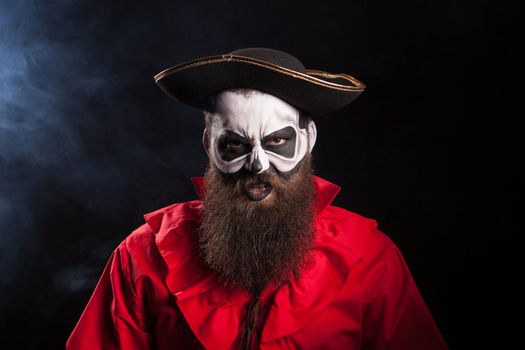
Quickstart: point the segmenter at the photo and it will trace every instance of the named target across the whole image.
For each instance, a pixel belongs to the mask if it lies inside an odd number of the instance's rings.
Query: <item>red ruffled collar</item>
[[[246,311],[246,307],[250,300],[250,295],[242,290],[225,288],[218,281],[215,275],[204,266],[198,257],[196,232],[203,203],[199,200],[169,206],[144,216],[146,221],[156,235],[156,244],[169,269],[165,283],[176,298],[177,303],[193,332],[207,349],[228,349],[237,342]],[[317,233],[313,249],[314,263],[303,271],[299,281],[293,280],[276,291],[261,334],[261,344],[283,337],[302,328],[308,321],[326,307],[336,296],[344,284],[351,268],[361,257],[352,248],[347,235],[334,233],[334,221],[342,219],[324,208],[329,206],[339,191],[340,187],[318,177],[314,177],[316,196],[315,206],[317,214],[314,224]],[[197,193],[201,196],[205,190],[203,178],[193,178]],[[364,219],[356,221],[355,225],[375,226],[375,221]],[[272,288],[270,287],[260,296],[264,304],[268,299]]]

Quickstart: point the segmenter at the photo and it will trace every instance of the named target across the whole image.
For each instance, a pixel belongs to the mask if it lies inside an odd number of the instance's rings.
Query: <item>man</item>
[[[197,59],[163,71],[154,78],[167,94],[187,104],[203,109],[206,123],[203,143],[210,160],[205,178],[193,180],[201,199],[173,205],[145,215],[146,223],[128,236],[114,252],[88,305],[67,343],[67,349],[420,349],[445,349],[446,345],[417,289],[401,254],[395,245],[377,229],[375,221],[330,205],[340,187],[312,175],[310,153],[316,141],[316,130],[313,118],[345,106],[364,90],[364,85],[349,75],[306,70],[300,61],[286,53],[269,49],[253,48],[238,50],[225,55]]]

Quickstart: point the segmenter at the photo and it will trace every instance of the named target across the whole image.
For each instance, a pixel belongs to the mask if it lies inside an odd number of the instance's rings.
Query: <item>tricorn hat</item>
[[[159,73],[154,77],[156,82],[166,94],[184,103],[205,110],[209,97],[224,90],[242,88],[258,90],[275,96],[313,116],[325,114],[339,109],[353,101],[365,88],[364,84],[355,78],[347,74],[335,74],[317,70],[307,70],[301,62],[293,56],[284,52],[267,48],[245,48],[226,54],[201,58],[189,61],[167,69]]]

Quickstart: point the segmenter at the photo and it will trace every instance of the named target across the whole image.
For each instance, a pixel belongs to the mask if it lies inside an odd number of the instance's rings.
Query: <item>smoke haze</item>
[[[201,143],[203,123],[200,112],[169,99],[157,88],[152,76],[164,69],[189,59],[228,52],[244,47],[272,47],[296,55],[308,68],[353,74],[369,86],[348,108],[316,121],[319,133],[314,154],[314,167],[319,175],[343,187],[336,204],[379,221],[380,227],[400,246],[422,293],[447,340],[454,348],[489,347],[489,341],[478,334],[511,334],[508,323],[485,322],[491,313],[504,321],[503,305],[490,305],[487,300],[512,300],[512,288],[501,287],[518,276],[508,266],[521,266],[516,254],[507,253],[520,230],[512,219],[521,217],[512,203],[520,179],[514,168],[522,156],[512,154],[522,136],[509,117],[520,115],[513,110],[511,82],[516,76],[513,66],[521,25],[508,1],[337,1],[329,2],[252,0],[198,1],[0,0],[0,349],[60,349],[76,323],[114,247],[144,221],[141,215],[173,203],[195,198],[189,177],[202,175],[207,162]],[[497,348],[505,348],[497,338]]]

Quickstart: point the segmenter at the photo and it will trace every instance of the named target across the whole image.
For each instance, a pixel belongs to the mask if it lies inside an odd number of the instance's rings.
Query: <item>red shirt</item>
[[[446,349],[447,347],[426,306],[397,247],[377,227],[376,222],[330,204],[339,191],[339,187],[315,176],[316,202],[314,263],[303,270],[301,277],[279,288],[271,284],[262,295],[262,312],[252,346],[257,349]],[[224,288],[215,277],[201,262],[198,256],[196,231],[203,203],[199,200],[172,205],[144,216],[147,222],[129,235],[114,251],[88,304],[67,343],[66,349],[239,349],[250,296],[246,291]],[[203,192],[203,179],[194,179],[198,192]]]

